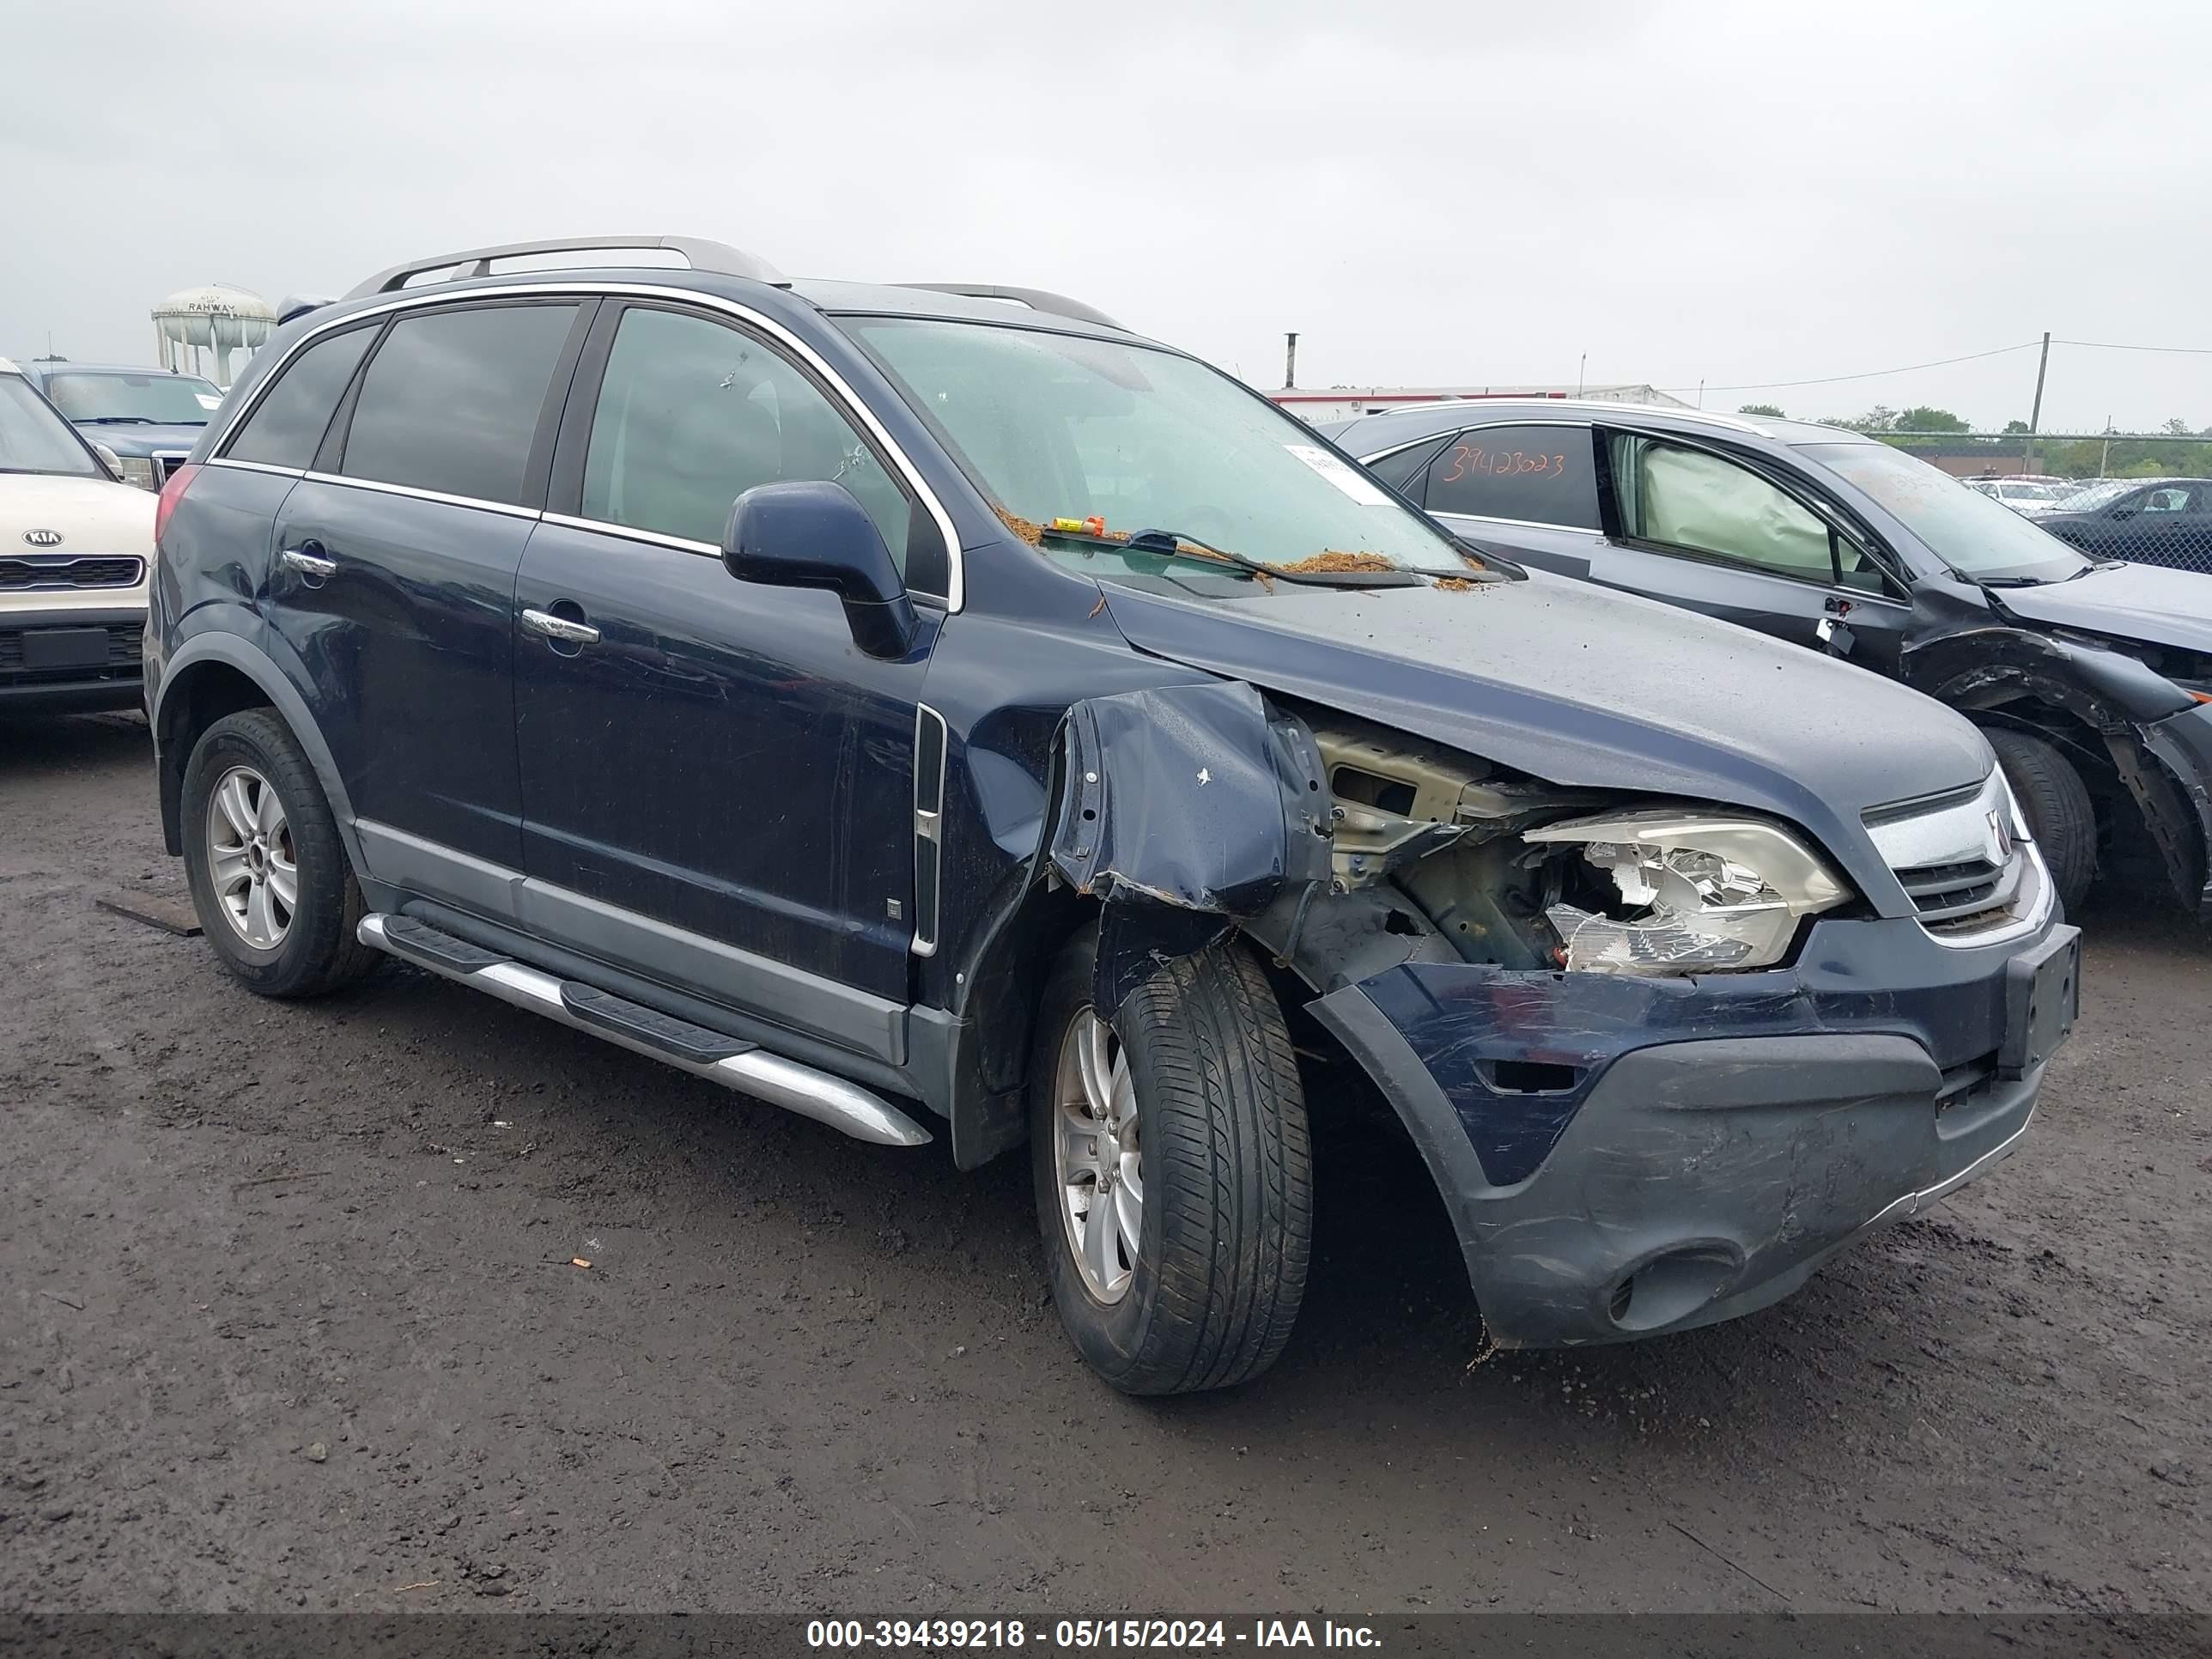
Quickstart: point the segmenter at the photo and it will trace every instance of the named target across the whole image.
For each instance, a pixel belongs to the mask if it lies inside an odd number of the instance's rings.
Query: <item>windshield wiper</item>
[[[105,416],[79,417],[76,419],[75,424],[154,424],[158,423],[149,417],[124,415],[112,415]]]
[[[1134,532],[1125,541],[1105,537],[1074,536],[1073,539],[1092,540],[1118,550],[1176,557],[1211,565],[1226,564],[1266,580],[1329,587],[1365,587],[1422,586],[1422,578],[1412,571],[1398,568],[1371,571],[1292,571],[1217,547],[1188,533],[1151,527]]]

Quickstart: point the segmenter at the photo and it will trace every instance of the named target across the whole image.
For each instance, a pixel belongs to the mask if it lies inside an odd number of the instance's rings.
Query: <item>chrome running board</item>
[[[558,978],[404,916],[370,914],[358,924],[359,942],[430,972],[729,1088],[829,1125],[856,1139],[884,1146],[919,1146],[932,1140],[928,1131],[870,1090],[763,1050],[755,1044],[659,1013],[586,984]]]

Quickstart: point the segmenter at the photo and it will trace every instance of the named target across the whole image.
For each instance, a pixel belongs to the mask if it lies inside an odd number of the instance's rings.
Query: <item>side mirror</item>
[[[905,654],[919,623],[900,573],[872,520],[849,492],[833,482],[787,482],[756,486],[737,498],[722,541],[722,559],[727,571],[738,580],[771,586],[828,588],[839,594],[855,642],[870,655],[894,659]]]

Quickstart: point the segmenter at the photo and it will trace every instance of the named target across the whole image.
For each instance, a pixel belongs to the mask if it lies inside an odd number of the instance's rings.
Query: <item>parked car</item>
[[[1926,1206],[2015,1146],[2076,1001],[2076,941],[1988,745],[1970,724],[1912,691],[1753,635],[1474,557],[1256,392],[1073,301],[1029,290],[788,283],[755,258],[707,242],[603,239],[451,253],[394,268],[277,332],[164,493],[149,668],[161,818],[217,957],[250,989],[283,998],[332,991],[386,955],[872,1141],[908,1146],[945,1133],[963,1168],[1027,1142],[1054,1296],[1080,1353],[1120,1389],[1164,1393],[1234,1383],[1265,1370],[1287,1340],[1308,1268],[1314,1173],[1298,1046],[1329,1058],[1328,1107],[1370,1085],[1412,1133],[1450,1212],[1492,1335],[1515,1346],[1610,1341],[1732,1317],[1776,1300],[1868,1228]],[[690,270],[606,268],[637,246],[675,248]]]
[[[2065,481],[1994,477],[1961,480],[1971,489],[2022,514],[2034,515],[2075,492],[2080,486]]]
[[[152,368],[84,363],[48,357],[26,364],[24,373],[70,420],[104,443],[116,456],[123,481],[156,491],[173,469],[181,464],[222,401],[222,391],[205,378]]]
[[[1837,428],[1783,420],[1550,401],[1507,405],[1433,407],[1340,424],[1332,432],[1389,484],[1480,545],[1581,580],[1650,597],[1838,656],[1925,691],[1969,715],[1993,744],[2069,908],[2079,902],[2103,861],[2161,873],[2191,912],[2212,921],[2212,586],[2191,576],[2088,558],[2045,533],[2058,515],[2025,520],[1900,449]]]
[[[147,608],[147,562],[153,546],[154,498],[118,482],[102,455],[47,402],[12,362],[0,358],[0,715],[25,712],[60,713],[131,708],[140,702],[142,641]]]
[[[2038,525],[2094,558],[2118,560],[2212,574],[2212,480],[2192,478],[2108,480],[2057,501],[2036,516]]]

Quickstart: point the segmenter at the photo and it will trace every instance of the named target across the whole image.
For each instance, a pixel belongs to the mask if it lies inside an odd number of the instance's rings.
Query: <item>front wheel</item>
[[[1311,1176],[1304,1096],[1281,1011],[1260,967],[1235,939],[1163,964],[1109,1022],[1097,1018],[1091,1001],[1097,933],[1088,929],[1060,957],[1042,999],[1030,1082],[1033,1176],[1048,1271],[1061,1320],[1083,1358],[1112,1385],[1131,1394],[1166,1394],[1230,1386],[1264,1372],[1287,1342],[1303,1293],[1310,1246]]]
[[[2077,770],[2055,746],[2041,738],[2010,728],[1991,727],[1984,730],[2045,862],[2062,906],[2069,915],[2078,910],[2097,872],[2097,823],[2092,799]]]

